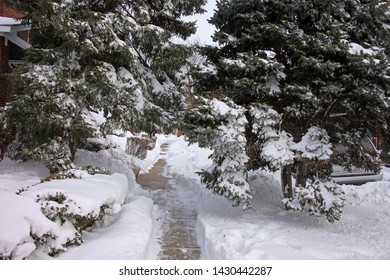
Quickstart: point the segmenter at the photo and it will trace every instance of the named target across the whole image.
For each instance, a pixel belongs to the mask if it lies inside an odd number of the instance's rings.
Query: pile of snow
[[[99,174],[90,176],[86,173],[80,173],[80,179],[55,180],[31,186],[17,194],[4,190],[0,191],[0,225],[0,258],[22,259],[28,257],[39,245],[47,254],[53,254],[67,250],[68,245],[81,243],[81,237],[76,225],[77,219],[71,219],[68,217],[75,217],[79,218],[86,217],[98,220],[102,214],[101,210],[104,205],[113,213],[117,213],[125,199],[128,185],[126,177],[120,174],[106,175]]]
[[[89,232],[84,232],[84,242],[81,246],[73,247],[67,252],[58,256],[57,259],[68,260],[86,259],[101,260],[139,260],[153,258],[155,257],[148,254],[151,236],[154,220],[156,210],[151,199],[144,197],[134,197],[131,201],[123,206],[120,212],[109,221],[107,225]],[[42,258],[42,256],[34,256],[37,258]]]
[[[45,217],[41,211],[39,205],[32,198],[24,197],[5,191],[0,191],[0,247],[0,259],[5,258],[22,259],[30,255],[36,248],[35,241],[32,237],[32,235],[42,239],[44,235],[49,235],[59,237],[61,238],[60,243],[66,243],[67,239],[65,234],[60,234],[59,226]]]
[[[146,160],[141,160],[125,153],[127,134],[122,137],[111,135],[108,140],[112,144],[112,148],[104,151],[94,152],[79,150],[76,155],[76,164],[81,167],[86,166],[94,166],[110,170],[113,174],[99,174],[91,175],[81,169],[73,170],[67,173],[73,178],[52,180],[40,182],[49,176],[48,170],[40,163],[31,161],[27,162],[13,161],[6,158],[0,162],[0,258],[23,259],[47,259],[51,255],[61,253],[55,258],[72,259],[142,259],[147,257],[148,248],[152,232],[154,216],[156,210],[151,199],[134,195],[134,191],[137,187],[134,174],[131,168],[138,168],[145,173],[159,157],[161,141],[165,141],[163,136],[158,136],[156,148],[148,152]],[[77,224],[77,220],[84,217],[96,223],[86,231]]]
[[[147,157],[142,160],[134,156],[127,154],[126,151],[127,138],[135,135],[128,132],[122,136],[109,135],[107,138],[112,147],[108,149],[95,152],[84,150],[78,150],[75,156],[75,160],[74,161],[77,166],[94,166],[107,169],[111,172],[125,174],[129,182],[129,191],[132,193],[136,184],[130,183],[135,181],[135,173],[140,173],[147,172],[159,158],[161,143],[165,142],[165,137],[161,135],[157,135],[156,145],[154,149],[147,151]]]

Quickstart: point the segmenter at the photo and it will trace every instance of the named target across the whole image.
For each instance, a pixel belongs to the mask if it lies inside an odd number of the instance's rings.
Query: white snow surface
[[[301,142],[291,145],[291,149],[296,151],[304,158],[320,160],[328,160],[333,153],[332,149],[332,145],[329,141],[329,136],[325,130],[321,128],[317,127],[311,127],[308,131],[302,138]]]
[[[184,137],[166,136],[158,136],[158,144],[167,142],[170,146],[166,158],[166,175],[170,176],[177,190],[191,193],[191,199],[198,198],[198,242],[202,249],[202,259],[337,259],[390,259],[390,240],[388,234],[390,230],[390,169],[383,167],[384,179],[379,182],[368,183],[360,186],[343,185],[347,200],[341,220],[331,225],[324,218],[312,217],[306,213],[287,211],[283,208],[281,191],[279,185],[279,174],[275,174],[257,171],[249,174],[249,182],[253,192],[252,210],[243,211],[240,207],[233,208],[225,198],[213,194],[201,185],[197,172],[210,166],[210,150],[204,149],[195,144],[189,146]],[[51,190],[69,190],[77,186],[83,188],[83,180],[86,186],[84,191],[74,191],[78,203],[93,208],[90,198],[94,197],[101,201],[114,201],[118,202],[123,200],[123,182],[127,179],[127,198],[105,219],[95,227],[83,233],[83,243],[79,246],[70,247],[68,251],[59,254],[54,259],[157,259],[155,239],[157,208],[136,183],[134,174],[114,175],[85,176],[81,179],[65,180],[41,184],[39,180],[47,175],[47,171],[39,163],[29,162],[25,163],[15,162],[6,159],[0,162],[0,253],[4,253],[5,248],[11,248],[16,259],[20,258],[37,259],[52,259],[42,250],[37,250],[29,235],[30,230],[40,233],[50,230],[57,233],[62,230],[57,224],[47,219],[39,209],[39,204],[27,193],[35,192],[34,188],[45,190],[44,185],[50,186]],[[99,164],[117,170],[126,170],[124,158],[120,161],[98,153],[92,155],[82,151],[78,154],[79,162],[90,163],[99,160]],[[160,149],[159,144],[144,162],[146,170],[158,157]],[[19,189],[29,187],[28,191],[19,195],[15,194]],[[95,183],[98,187],[94,192],[87,189]],[[67,194],[73,197],[73,191]]]

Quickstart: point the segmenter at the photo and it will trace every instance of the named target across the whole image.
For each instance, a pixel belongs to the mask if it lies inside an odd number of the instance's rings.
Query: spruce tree
[[[196,31],[195,22],[184,22],[180,17],[203,12],[202,7],[204,0],[140,1],[114,0],[107,1],[87,0],[26,1],[8,0],[7,4],[15,8],[26,15],[24,21],[34,29],[32,46],[27,55],[28,65],[15,78],[15,89],[12,101],[5,111],[5,127],[9,129],[16,128],[15,140],[8,150],[8,155],[14,158],[44,160],[52,172],[70,167],[75,152],[77,148],[103,149],[100,139],[119,130],[145,131],[152,134],[161,131],[166,131],[174,124],[176,112],[186,107],[186,99],[177,89],[176,73],[185,64],[189,52],[186,46],[174,44],[171,39],[175,36],[185,39]]]
[[[296,195],[305,193],[297,188],[328,191],[335,196],[335,200],[324,208],[319,194],[316,207],[311,201],[309,208],[311,213],[326,215],[331,222],[338,218],[343,204],[338,198],[342,193],[331,184],[324,187],[318,182],[328,181],[332,162],[337,162],[347,167],[352,165],[378,170],[379,164],[375,156],[365,152],[361,147],[364,138],[373,134],[389,139],[389,47],[389,5],[381,1],[297,0],[219,0],[217,4],[217,11],[210,21],[217,28],[213,38],[219,46],[203,48],[203,53],[208,57],[208,65],[195,72],[197,90],[202,96],[228,97],[239,106],[246,108],[247,127],[245,134],[249,159],[245,166],[248,170],[267,167],[282,169],[282,185],[286,197],[285,204],[290,208],[295,200],[291,172],[297,172]],[[349,147],[342,159],[331,154],[330,145],[340,143]],[[307,201],[300,196],[301,210]],[[269,152],[271,147],[278,147],[278,153]]]

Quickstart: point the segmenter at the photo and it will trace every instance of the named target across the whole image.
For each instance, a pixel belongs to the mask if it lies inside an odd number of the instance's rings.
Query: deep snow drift
[[[243,212],[241,208],[233,208],[225,198],[214,195],[203,187],[196,172],[208,167],[211,163],[208,158],[210,151],[194,145],[188,146],[183,137],[167,136],[158,136],[158,144],[166,142],[170,145],[166,159],[167,163],[166,174],[171,177],[178,192],[191,190],[192,198],[198,198],[198,240],[203,251],[202,259],[390,259],[390,241],[388,237],[390,230],[390,168],[383,168],[385,178],[380,182],[369,183],[361,186],[343,186],[347,199],[343,215],[340,221],[330,224],[323,218],[310,217],[305,213],[284,210],[279,183],[279,175],[263,172],[254,172],[249,175],[250,186],[256,191],[252,203],[253,209]],[[94,181],[98,187],[81,195],[75,191],[69,191],[69,197],[75,197],[74,203],[87,211],[93,212],[95,208],[88,197],[93,194],[97,204],[106,203],[111,205],[110,211],[104,220],[93,228],[83,232],[83,243],[79,246],[70,246],[69,250],[56,256],[57,259],[155,259],[158,245],[155,238],[158,234],[157,208],[148,196],[148,192],[142,189],[136,184],[134,175],[129,168],[127,161],[133,161],[118,150],[114,152],[92,153],[80,151],[77,165],[87,165],[92,163],[110,169],[115,175],[92,175],[84,174],[81,179],[61,180],[55,183],[50,182],[50,191],[71,189],[76,181],[80,189]],[[37,249],[28,232],[33,224],[37,233],[48,230],[65,238],[70,232],[61,232],[57,224],[44,217],[33,197],[39,191],[40,195],[47,194],[47,189],[40,184],[40,179],[48,175],[44,167],[37,163],[16,163],[6,159],[0,163],[0,253],[7,247],[16,250],[12,253],[15,258],[42,259],[50,259],[44,246]],[[145,171],[157,160],[160,149],[157,145],[142,164]],[[26,193],[22,191],[20,195],[14,194],[19,190],[31,186]],[[38,188],[28,195],[34,189],[33,184],[37,184]],[[122,193],[126,189],[126,198]]]

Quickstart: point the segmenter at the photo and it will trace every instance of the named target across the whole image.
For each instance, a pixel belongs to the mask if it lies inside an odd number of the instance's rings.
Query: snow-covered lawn
[[[167,163],[166,174],[171,176],[178,192],[191,190],[192,197],[198,197],[198,239],[201,246],[203,259],[390,259],[390,168],[384,168],[384,179],[380,182],[370,183],[360,186],[343,186],[347,200],[341,220],[330,225],[325,219],[311,217],[304,213],[283,210],[278,174],[255,172],[250,174],[250,183],[255,192],[251,210],[244,211],[240,208],[233,208],[227,199],[212,194],[201,186],[197,172],[211,164],[208,156],[211,152],[196,145],[188,146],[183,137],[167,136],[158,136],[158,143],[168,142],[170,146],[166,159]],[[68,251],[58,254],[55,259],[152,259],[157,257],[156,250],[157,209],[145,191],[141,191],[126,161],[133,161],[119,152],[90,153],[80,150],[77,161],[78,166],[93,164],[112,170],[112,175],[91,175],[78,170],[79,179],[68,179],[40,183],[40,179],[47,176],[47,170],[38,163],[16,163],[6,159],[0,162],[0,252],[8,256],[12,251],[12,258],[50,259],[46,252],[51,248],[39,245],[32,239],[31,234],[53,239],[48,243],[59,249],[66,240],[76,234],[74,227],[67,221],[62,225],[51,221],[41,213],[42,202],[47,210],[56,203],[63,204],[63,201],[54,201],[46,198],[56,196],[57,191],[68,197],[66,212],[96,215],[102,204],[107,206],[105,218],[91,229],[82,232],[83,243],[79,246],[70,246]],[[158,144],[156,149],[150,152],[147,159],[142,164],[145,170],[156,160],[160,149]]]

